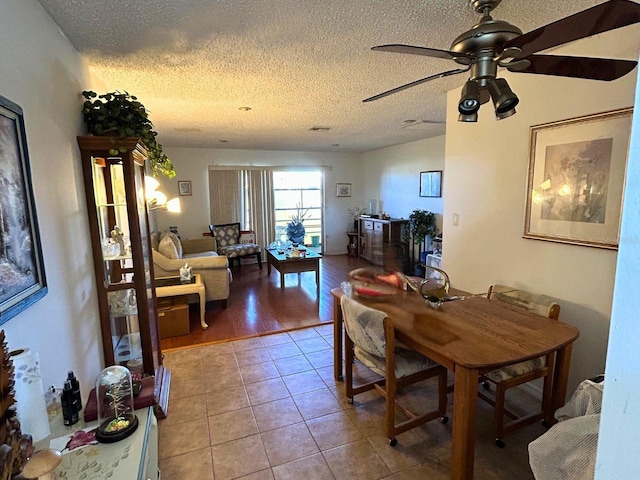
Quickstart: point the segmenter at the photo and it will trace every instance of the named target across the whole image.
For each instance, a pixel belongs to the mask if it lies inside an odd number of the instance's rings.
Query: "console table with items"
[[[95,443],[69,450],[70,442],[74,434],[80,431],[89,432],[97,426],[97,421],[87,423],[80,421],[71,427],[63,426],[62,414],[54,417],[50,423],[52,432],[49,447],[63,452],[62,460],[53,472],[53,478],[79,479],[83,478],[100,480],[105,479],[154,480],[160,479],[158,467],[158,436],[157,421],[151,406],[134,411],[139,421],[137,430],[125,439],[112,443]]]
[[[209,328],[205,320],[205,311],[206,301],[205,288],[200,274],[193,274],[190,281],[181,281],[179,277],[165,277],[155,278],[154,282],[155,286],[156,297],[160,298],[192,294],[198,294],[199,298],[200,314],[201,325],[203,329]]]

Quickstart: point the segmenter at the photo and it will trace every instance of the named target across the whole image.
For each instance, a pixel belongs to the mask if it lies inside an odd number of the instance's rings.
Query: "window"
[[[313,170],[296,171],[292,170],[285,171],[275,171],[273,175],[274,187],[274,199],[276,232],[282,231],[291,220],[291,216],[295,213],[298,206],[307,211],[303,221],[305,228],[305,245],[320,246],[320,240],[322,236],[323,199],[322,188],[322,172]]]

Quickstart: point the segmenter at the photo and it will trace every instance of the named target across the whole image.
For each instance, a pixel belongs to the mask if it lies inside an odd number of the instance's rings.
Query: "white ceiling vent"
[[[311,131],[329,131],[330,129],[330,127],[318,126],[314,126],[309,129]]]
[[[406,120],[403,124],[398,127],[399,129],[410,130],[428,130],[432,127],[438,125],[442,125],[446,122],[441,122],[421,120]]]

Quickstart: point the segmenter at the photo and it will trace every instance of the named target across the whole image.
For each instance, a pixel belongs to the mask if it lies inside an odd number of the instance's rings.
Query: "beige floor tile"
[[[241,409],[249,406],[249,400],[244,386],[243,386],[217,390],[215,392],[205,393],[206,397],[207,415],[209,416],[230,411]]]
[[[270,467],[260,435],[254,435],[211,447],[212,456],[214,468],[214,476],[215,480],[228,480],[248,475],[266,469]]]
[[[159,467],[163,479],[185,479],[214,480],[211,453],[210,447],[167,458],[159,461]]]
[[[300,350],[305,354],[328,349],[330,346],[323,337],[319,336],[302,340],[297,340],[296,343]]]
[[[394,478],[397,480],[423,480],[427,479],[432,480],[450,480],[450,474],[448,466],[440,462],[437,457],[434,457],[427,462],[421,465],[410,468],[397,473]]]
[[[290,357],[278,359],[274,359],[274,362],[281,376],[290,375],[306,371],[313,370],[313,366],[309,362],[304,355],[299,355]]]
[[[211,445],[215,445],[257,434],[258,428],[251,408],[245,408],[211,416],[208,418],[209,426],[210,441]]]
[[[199,347],[194,347],[192,348],[186,348],[175,350],[167,351],[163,351],[163,365],[168,368],[173,365],[178,365],[186,363],[194,360],[198,361],[201,359],[202,349]]]
[[[246,389],[248,394],[251,405],[257,405],[288,397],[290,395],[284,383],[281,378],[271,379],[246,385]]]
[[[269,346],[267,348],[273,360],[301,355],[302,352],[295,343],[292,342],[281,345]]]
[[[293,339],[285,332],[280,333],[263,336],[262,340],[265,347],[268,347],[276,345],[282,345],[286,343],[292,343]]]
[[[202,362],[203,374],[207,375],[206,374],[216,369],[223,370],[226,368],[237,367],[237,363],[235,353],[228,353],[212,356],[204,357],[201,362]]]
[[[450,445],[440,444],[435,448],[431,449],[427,447],[423,438],[415,428],[396,436],[398,442],[395,447],[391,447],[387,438],[382,431],[379,434],[366,437],[391,471],[395,473],[421,464],[426,462],[431,458],[438,458],[446,453],[450,449]]]
[[[314,328],[305,328],[303,329],[295,330],[288,332],[291,337],[297,342],[297,341],[311,338],[315,338],[320,337],[320,333],[316,332]]]
[[[302,422],[287,426],[261,433],[262,440],[270,463],[272,467],[293,461],[319,452],[318,447],[305,423]]]
[[[324,337],[333,336],[334,326],[332,321],[331,323],[329,323],[313,327],[315,331]]]
[[[246,339],[238,340],[231,342],[234,352],[238,353],[239,352],[256,349],[257,348],[263,348],[264,346],[261,337],[250,338]]]
[[[162,421],[164,425],[170,425],[182,423],[197,419],[206,418],[207,414],[206,408],[205,395],[203,394],[196,395],[185,397],[175,399],[171,398],[169,404],[169,415],[164,419]]]
[[[204,381],[201,372],[189,372],[181,374],[177,374],[172,370],[170,389],[170,401],[184,397],[186,397],[204,393],[205,391]]]
[[[271,357],[268,352],[266,348],[255,348],[255,349],[237,352],[236,357],[239,367],[256,364],[268,361],[271,361]]]
[[[304,354],[313,367],[317,369],[324,367],[329,367],[333,368],[333,349],[326,349]]]
[[[305,421],[308,427],[320,449],[322,451],[348,443],[358,441],[364,439],[364,436],[345,412],[337,412],[335,413],[312,419]]]
[[[274,480],[274,476],[271,468],[263,470],[244,476],[240,477],[236,480]]]
[[[318,417],[332,413],[337,412],[342,410],[342,407],[332,394],[327,390],[323,390],[321,391],[313,392],[295,396],[293,398],[301,414],[305,420]]]
[[[159,446],[158,451],[159,459],[163,459],[174,456],[183,454],[204,448],[209,446],[208,422],[201,420],[195,420],[193,421],[165,426],[161,420],[159,423]]]
[[[321,454],[317,454],[299,459],[273,468],[273,473],[276,480],[329,480],[335,478],[331,472],[324,458]]]
[[[224,343],[219,343],[205,346],[201,347],[202,351],[201,353],[201,357],[203,360],[213,356],[232,354],[234,351],[232,344],[229,342],[222,342]]]
[[[244,384],[247,384],[279,377],[279,373],[274,363],[269,358],[269,361],[252,365],[242,366],[240,370]]]
[[[221,371],[212,371],[203,376],[203,380],[205,392],[215,392],[224,389],[243,386],[244,382],[239,368],[235,366],[226,368]]]
[[[260,432],[264,432],[303,421],[303,419],[299,412],[297,407],[291,397],[287,397],[279,400],[258,405],[252,407],[257,424]]]
[[[283,376],[282,379],[285,383],[291,395],[297,395],[327,388],[325,384],[315,370],[306,371],[287,376]]]
[[[383,398],[380,398],[374,402],[370,402],[366,404],[358,406],[355,408],[348,408],[344,410],[354,422],[360,431],[366,436],[383,433],[385,414],[385,407]]]
[[[172,375],[181,376],[188,375],[193,373],[202,374],[202,361],[199,359],[191,359],[193,358],[182,361],[165,362],[163,359],[163,366],[171,371]]]
[[[382,459],[368,441],[362,439],[362,441],[351,443],[328,450],[322,452],[332,472],[337,480],[376,480],[388,476],[392,473],[387,467]]]

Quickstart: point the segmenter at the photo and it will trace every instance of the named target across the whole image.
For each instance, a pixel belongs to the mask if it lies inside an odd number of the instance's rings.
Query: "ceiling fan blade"
[[[463,69],[456,69],[443,72],[433,75],[421,79],[384,92],[373,96],[362,101],[365,102],[370,102],[387,96],[401,91],[411,87],[419,85],[428,81],[444,77],[461,73],[466,72],[470,69],[468,67]]]
[[[532,54],[573,41],[618,28],[640,22],[640,5],[630,0],[610,0],[601,4],[526,33],[505,43],[505,47],[517,47],[523,50],[516,58],[527,57]]]
[[[544,55],[532,55],[523,59],[529,60],[531,64],[527,67],[510,69],[507,64],[506,68],[511,71],[516,72],[571,77],[605,81],[610,81],[621,77],[633,70],[636,66],[638,62],[626,60],[598,58]]]
[[[407,45],[399,44],[389,44],[387,45],[373,46],[371,50],[395,53],[409,54],[425,56],[448,59],[452,60],[457,59],[470,59],[469,55],[431,48]]]

